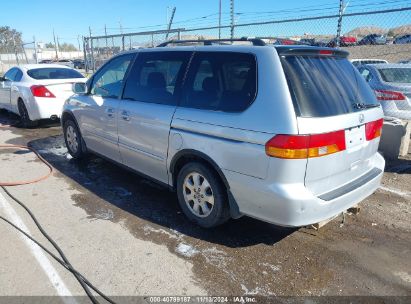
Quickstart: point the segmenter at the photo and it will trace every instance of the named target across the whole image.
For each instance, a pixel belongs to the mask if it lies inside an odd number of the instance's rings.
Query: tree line
[[[0,53],[21,52],[23,46],[22,33],[8,26],[0,26]],[[78,50],[73,44],[69,43],[62,43],[57,45],[60,51],[76,51]],[[50,42],[45,44],[45,48],[55,48],[55,44]]]

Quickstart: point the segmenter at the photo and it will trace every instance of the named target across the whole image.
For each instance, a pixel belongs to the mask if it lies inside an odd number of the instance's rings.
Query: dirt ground
[[[387,164],[381,188],[360,204],[362,210],[358,215],[348,214],[339,216],[318,231],[306,228],[294,229],[278,227],[246,217],[231,221],[217,229],[204,230],[188,222],[180,210],[174,193],[94,155],[83,161],[72,160],[66,150],[59,125],[45,121],[39,128],[30,130],[13,127],[0,129],[0,144],[21,144],[33,146],[55,169],[53,176],[37,184],[9,188],[11,192],[26,202],[32,208],[72,261],[89,279],[111,295],[202,295],[299,296],[405,296],[404,301],[411,300],[411,155]],[[30,263],[24,267],[8,267],[8,271],[0,271],[0,286],[10,286],[0,289],[0,295],[26,294],[53,295],[51,289],[41,287],[41,283],[18,288],[11,287],[17,278],[29,278],[36,275]],[[1,180],[13,178],[18,170],[27,175],[41,174],[42,164],[27,155],[18,156],[12,151],[0,151]],[[10,242],[0,246],[28,256],[21,239],[9,226],[0,221],[0,235],[9,234]],[[82,291],[68,274],[63,276],[65,270],[56,264],[55,268],[63,277],[73,294],[82,295]],[[22,263],[4,253],[0,253],[0,264]],[[0,112],[0,124],[13,123],[14,117]],[[30,222],[21,209],[15,208],[26,224]],[[149,258],[157,255],[155,261]]]

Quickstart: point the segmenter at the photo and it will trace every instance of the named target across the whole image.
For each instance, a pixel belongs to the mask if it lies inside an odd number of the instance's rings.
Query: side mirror
[[[6,79],[2,76],[0,76],[0,82],[4,82]]]
[[[86,83],[77,82],[79,83],[74,83],[72,87],[72,91],[76,94],[87,94],[88,90]]]

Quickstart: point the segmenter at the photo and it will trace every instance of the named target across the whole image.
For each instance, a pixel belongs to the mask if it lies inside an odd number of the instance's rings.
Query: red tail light
[[[375,121],[367,123],[365,126],[366,138],[367,141],[369,141],[381,136],[382,129],[383,125],[383,119],[380,119]]]
[[[345,138],[345,131],[343,130],[334,132],[321,134],[307,135],[276,135],[266,143],[266,155],[279,158],[296,159],[301,159],[315,157],[319,157],[342,151],[346,149]]]
[[[320,50],[319,53],[321,55],[332,55],[333,53],[333,51],[329,50]]]
[[[374,91],[378,100],[405,100],[406,98],[406,96],[400,92],[385,90],[376,90]]]
[[[40,97],[51,98],[55,98],[54,94],[51,93],[45,86],[41,85],[34,85],[30,88],[34,97]]]

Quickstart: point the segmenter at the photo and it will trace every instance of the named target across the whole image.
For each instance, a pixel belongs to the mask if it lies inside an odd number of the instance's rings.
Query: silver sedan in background
[[[381,103],[385,116],[393,117],[406,120],[411,120],[411,64],[366,64],[358,67],[359,71],[374,91],[378,99]]]

